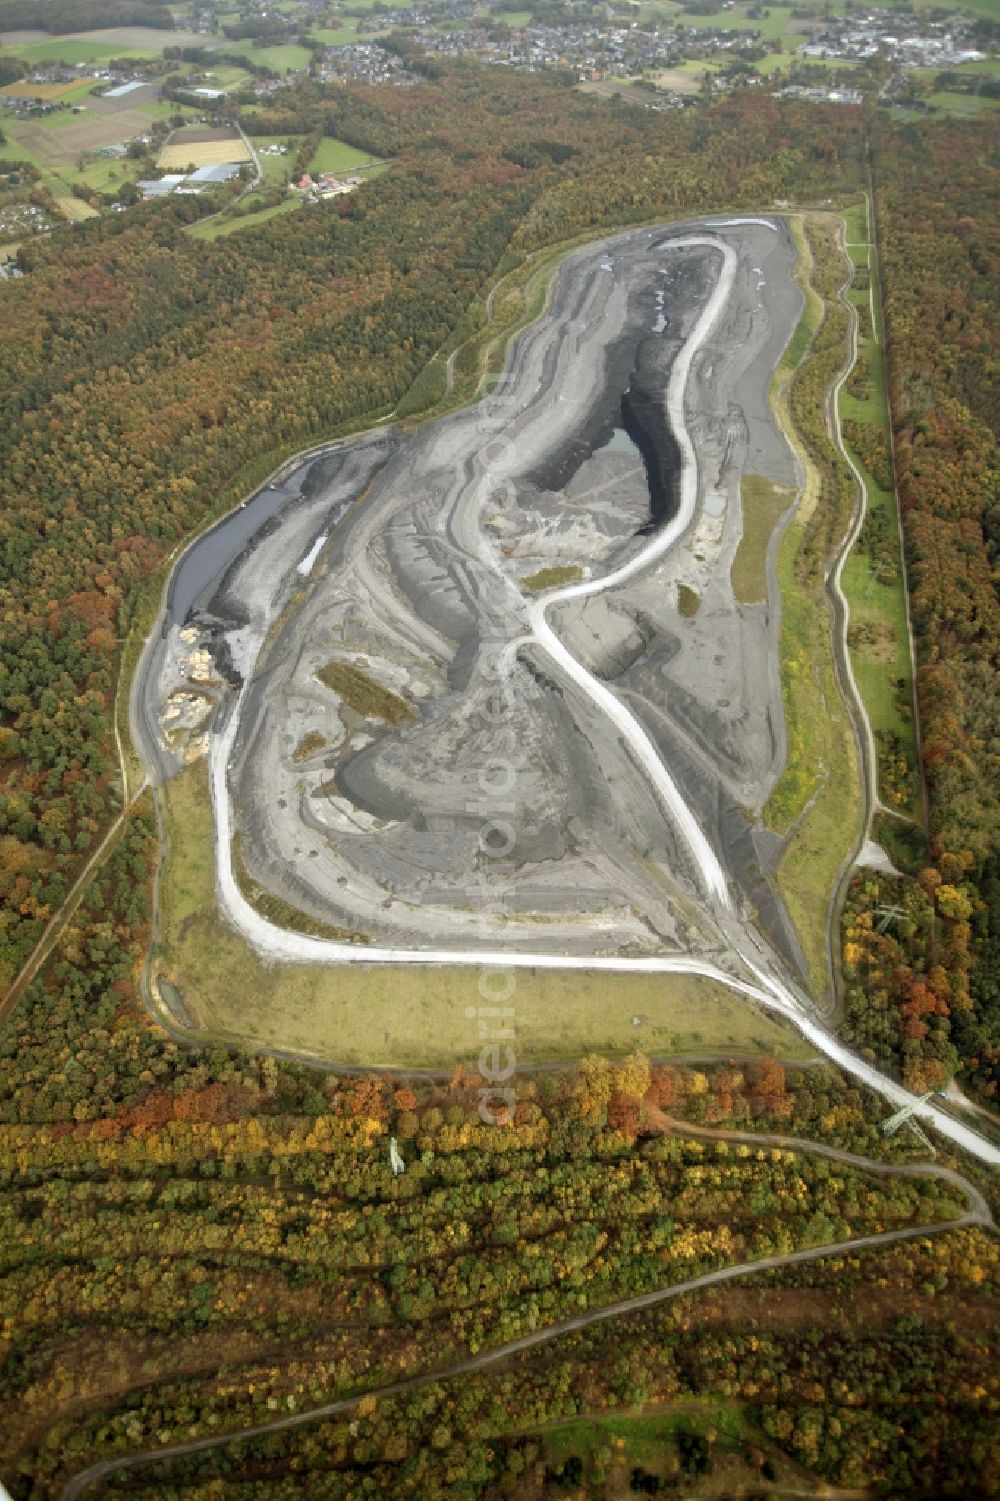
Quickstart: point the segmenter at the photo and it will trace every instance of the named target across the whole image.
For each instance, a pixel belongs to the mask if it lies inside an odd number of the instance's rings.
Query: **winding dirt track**
[[[276,1420],[157,1449],[102,1461],[75,1475],[62,1490],[60,1501],[76,1501],[93,1484],[109,1475],[151,1464],[165,1458],[180,1457],[220,1448],[236,1440],[245,1440],[298,1428],[350,1411],[363,1397],[386,1398],[491,1367],[514,1356],[595,1324],[649,1309],[684,1294],[751,1274],[961,1228],[994,1225],[990,1209],[980,1191],[955,1171],[932,1164],[885,1164],[816,1141],[774,1134],[722,1131],[670,1122],[679,1135],[794,1150],[820,1156],[881,1176],[936,1177],[962,1190],[969,1202],[969,1212],[955,1220],[884,1232],[726,1267],[589,1311],[449,1365]]]

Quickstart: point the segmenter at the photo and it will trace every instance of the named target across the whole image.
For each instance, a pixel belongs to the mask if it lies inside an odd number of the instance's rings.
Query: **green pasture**
[[[993,77],[1000,77],[1000,57],[992,57],[960,64],[956,69],[947,71],[956,71],[962,74],[981,75]],[[993,6],[993,14],[995,15],[997,7]]]
[[[206,84],[211,87],[217,87],[227,91],[237,88],[250,81],[251,75],[244,69],[234,64],[219,63],[218,65],[213,64],[203,70],[205,75]]]
[[[265,67],[279,75],[292,71],[300,71],[307,68],[311,60],[311,52],[295,43],[256,48],[250,38],[236,42],[226,42],[225,49],[227,53],[246,55],[256,66]]]
[[[198,222],[191,226],[188,232],[192,238],[204,240],[214,240],[247,229],[258,227],[275,217],[293,210],[301,206],[301,198],[291,197],[278,203],[241,216],[226,216],[222,215]]]
[[[793,30],[791,24],[795,16],[792,6],[765,6],[761,8],[765,13],[755,17],[749,13],[758,7],[743,2],[725,10],[720,7],[711,14],[705,15],[689,13],[667,0],[654,0],[642,7],[639,16],[641,24],[669,22],[679,27],[708,31],[757,32],[761,42],[778,41],[786,52],[792,52],[808,39],[808,33]],[[818,27],[822,22],[818,13],[815,18]]]
[[[964,118],[974,118],[986,112],[995,112],[1000,110],[1000,100],[981,95],[947,91],[932,93],[925,101],[929,109]]]
[[[201,112],[193,107],[169,100],[161,99],[137,103],[134,107],[135,111],[153,122],[160,120],[169,119],[174,116],[181,116],[188,118]]]
[[[356,42],[359,38],[359,33],[356,25],[352,26],[348,25],[335,28],[315,28],[310,33],[311,37],[329,46],[341,46]]]
[[[29,63],[64,62],[69,65],[80,63],[101,62],[111,58],[130,57],[145,60],[161,56],[161,49],[130,46],[126,43],[67,36],[20,44],[11,48],[0,48],[0,59],[12,56]],[[170,45],[171,32],[163,32],[164,46]]]
[[[309,163],[310,173],[323,172],[337,173],[350,171],[372,161],[371,154],[347,143],[331,137],[324,137],[317,151]]]
[[[24,121],[34,128],[38,128],[57,133],[73,125],[78,125],[86,120],[86,114],[74,114],[71,109],[49,115],[29,118]],[[0,120],[10,143],[15,140],[21,120],[11,111],[3,111],[0,115]],[[27,154],[23,151],[22,156]]]

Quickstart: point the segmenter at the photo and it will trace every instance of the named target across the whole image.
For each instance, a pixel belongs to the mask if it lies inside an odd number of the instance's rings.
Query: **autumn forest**
[[[982,185],[999,145],[988,121],[890,125],[870,106],[804,104],[747,93],[662,115],[506,69],[429,65],[415,88],[301,85],[243,116],[251,136],[336,137],[396,164],[353,193],[212,242],[189,236],[198,201],[171,197],[35,239],[18,253],[24,277],[0,284],[0,992],[3,1335],[0,1476],[18,1501],[61,1496],[71,1478],[100,1461],[272,1424],[275,1418],[343,1402],[327,1417],[97,1476],[82,1494],[157,1498],[442,1497],[674,1494],[714,1473],[717,1487],[864,1487],[879,1496],[1000,1495],[995,1431],[998,1241],[951,1167],[997,1198],[983,1173],[941,1151],[931,1170],[913,1139],[880,1135],[881,1102],[825,1066],[770,1058],[673,1062],[595,1057],[532,1077],[502,1130],[479,1123],[472,1076],[340,1075],[226,1046],[191,1048],[150,1021],[138,985],[152,929],[158,833],[152,802],[134,776],[122,810],[119,691],[179,543],[239,500],[297,449],[424,406],[427,362],[481,319],[489,287],[531,253],[610,228],[710,211],[873,202],[882,289],[891,434],[916,656],[918,817],[878,816],[897,873],[859,871],[847,887],[838,937],[845,1040],[919,1093],[955,1081],[994,1120],[1000,1079],[1000,771],[997,234]],[[835,1259],[805,1258],[565,1330],[574,1318],[717,1269],[862,1238],[872,1243]],[[448,1380],[448,1369],[549,1325],[558,1338]],[[44,963],[25,970],[96,850],[102,854]],[[410,1164],[398,1180],[386,1165],[391,1133]]]

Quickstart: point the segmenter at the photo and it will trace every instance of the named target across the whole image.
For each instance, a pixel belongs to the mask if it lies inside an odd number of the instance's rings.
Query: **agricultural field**
[[[134,136],[148,131],[151,121],[137,110],[129,110],[116,115],[100,114],[89,111],[84,115],[71,117],[55,126],[50,122],[53,118],[11,120],[4,128],[10,139],[30,159],[41,167],[70,170],[84,153],[117,143],[126,143]]]
[[[142,88],[114,99],[94,92],[95,80],[90,77],[69,86],[61,102],[69,107],[47,116],[20,118],[11,111],[0,111],[0,124],[8,138],[8,153],[29,161],[42,172],[42,184],[58,198],[73,198],[73,186],[82,185],[101,192],[112,192],[141,175],[141,163],[132,157],[109,157],[98,154],[112,145],[125,145],[164,120],[192,115],[191,108],[160,99],[160,82],[152,80]],[[89,211],[75,198],[74,218]]]
[[[30,82],[25,81],[4,85],[4,93],[10,97],[40,100],[47,103],[67,98],[84,91],[82,86],[76,81],[46,83]],[[87,91],[93,86],[88,79]]]
[[[216,164],[251,161],[250,153],[238,132],[229,128],[203,128],[192,126],[175,131],[161,150],[157,160],[158,167],[167,171],[183,170],[190,166],[197,168]]]
[[[0,56],[11,55],[33,64],[59,62],[70,64],[101,63],[113,58],[132,58],[147,60],[159,57],[166,46],[219,45],[219,39],[207,38],[190,33],[157,31],[141,27],[121,27],[55,36],[33,33],[6,32],[0,38]]]
[[[70,196],[74,185],[79,184],[101,191],[114,190],[127,180],[137,178],[139,163],[128,158],[118,159],[85,156],[80,148],[59,149],[66,133],[37,131],[37,122],[9,120],[0,114],[0,123],[8,137],[7,152],[38,167],[41,173],[40,185],[48,189],[57,199]]]
[[[55,202],[58,208],[69,221],[76,223],[97,216],[97,211],[89,204],[73,195],[56,196]]]

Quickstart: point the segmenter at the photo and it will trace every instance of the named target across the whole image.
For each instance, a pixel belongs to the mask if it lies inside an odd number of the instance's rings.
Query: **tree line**
[[[996,173],[1000,130],[986,118],[975,124],[908,125],[894,130],[877,121],[873,136],[875,202],[884,288],[887,356],[896,467],[916,650],[916,684],[929,818],[930,849],[910,867],[920,889],[910,888],[903,902],[915,914],[863,942],[864,996],[896,995],[903,1058],[913,1088],[939,1085],[958,1066],[967,1085],[995,1101],[1000,1081],[1000,766],[996,713],[1000,698],[1000,618],[996,566],[1000,535],[1000,451],[998,447],[1000,342],[995,315],[1000,282],[997,258],[995,198],[984,192],[984,182]],[[907,998],[914,983],[922,988],[918,1011]],[[856,882],[855,902],[871,878]]]

